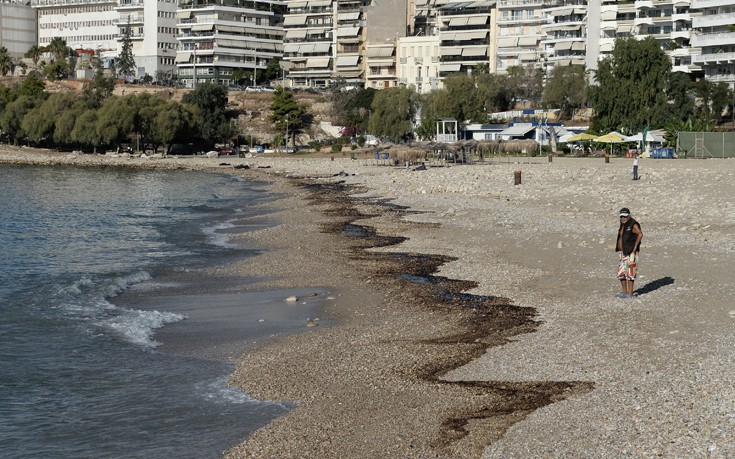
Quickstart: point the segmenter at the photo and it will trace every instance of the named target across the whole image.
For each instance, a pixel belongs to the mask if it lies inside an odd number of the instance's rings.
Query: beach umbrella
[[[565,138],[564,137],[560,138],[560,141],[569,142],[587,141],[596,139],[597,137],[596,135],[585,133],[581,133],[579,134],[575,134]]]
[[[613,143],[620,143],[629,141],[627,137],[615,131],[614,131],[605,135],[597,137],[590,139],[597,142],[608,143],[612,144]]]

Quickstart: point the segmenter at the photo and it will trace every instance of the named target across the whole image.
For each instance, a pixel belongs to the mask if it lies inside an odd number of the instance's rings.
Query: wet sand
[[[293,288],[321,285],[334,287],[334,300],[327,304],[326,316],[338,324],[279,339],[242,356],[231,381],[256,397],[296,403],[298,407],[226,453],[226,457],[442,457],[735,457],[731,436],[735,423],[735,366],[733,361],[735,310],[731,276],[735,263],[735,160],[642,160],[642,181],[630,181],[631,160],[573,159],[497,160],[471,166],[431,167],[426,172],[372,165],[370,160],[273,158],[214,160],[190,158],[149,161],[140,167],[192,168],[253,175],[271,180],[270,189],[283,194],[272,215],[283,223],[235,237],[253,238],[271,248],[262,255],[221,269],[221,274],[262,275],[264,288]],[[626,206],[641,223],[645,234],[636,299],[616,299],[614,239],[618,208]],[[96,162],[137,166],[140,161],[85,156],[54,161],[92,165]],[[514,170],[523,171],[523,185],[513,186]],[[233,170],[233,164],[251,165],[251,170]]]

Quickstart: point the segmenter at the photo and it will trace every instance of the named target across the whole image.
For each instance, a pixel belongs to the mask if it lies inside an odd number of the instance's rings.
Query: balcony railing
[[[722,32],[724,33],[701,34],[695,35],[691,37],[691,45],[697,47],[730,45],[735,44],[735,32]]]
[[[704,54],[692,56],[692,62],[695,63],[720,62],[730,62],[735,61],[735,52],[728,53],[716,53]]]

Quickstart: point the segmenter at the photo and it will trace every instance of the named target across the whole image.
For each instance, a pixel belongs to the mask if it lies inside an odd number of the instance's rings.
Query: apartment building
[[[497,27],[494,51],[496,61],[495,68],[496,73],[506,73],[509,67],[524,65],[540,66],[543,62],[543,49],[541,41],[546,39],[546,32],[541,27],[548,22],[548,17],[544,12],[545,0],[498,0],[497,5],[496,19]]]
[[[396,49],[398,41],[407,35],[410,25],[408,18],[408,2],[404,0],[383,0],[379,2],[375,2],[365,8],[366,18],[369,24],[366,31],[366,41],[363,58],[365,70],[365,88],[387,88],[396,86],[398,81],[397,74],[397,53]]]
[[[438,35],[419,35],[401,38],[397,44],[397,74],[398,84],[402,86],[413,86],[418,93],[424,94],[443,87],[440,76],[440,39]]]
[[[583,0],[553,0],[547,2],[542,14],[547,17],[547,22],[542,24],[541,28],[545,36],[540,43],[542,48],[539,57],[539,64],[543,65],[546,72],[550,72],[555,66],[584,65],[586,60],[587,34],[587,2]]]
[[[135,78],[142,78],[147,75],[157,80],[171,77],[175,72],[175,60],[178,44],[176,38],[177,31],[176,22],[177,0],[158,0],[154,2],[141,0],[119,0],[114,9],[118,15],[114,22],[118,29],[118,37],[122,38],[126,29],[129,27],[133,54],[135,62]]]
[[[495,67],[494,55],[491,51],[492,42],[491,37],[495,37],[495,1],[481,0],[470,2],[453,2],[437,4],[441,60],[440,71],[441,77],[458,72],[469,74],[479,66],[492,71]]]
[[[21,58],[31,47],[37,43],[36,12],[32,7],[25,2],[7,1],[0,2],[0,43],[8,50],[8,54],[14,58]]]
[[[268,62],[272,59],[280,60],[283,54],[283,26],[286,3],[278,0],[188,0],[180,3],[176,13],[179,45],[175,60],[179,81],[189,87],[206,82],[212,82],[229,85],[234,83],[233,72],[240,70],[254,75],[265,70]]]
[[[283,58],[285,67],[289,72],[289,78],[294,86],[303,87],[328,87],[331,83],[334,58],[333,45],[335,18],[335,10],[332,0],[292,0],[287,3],[287,13],[283,21],[284,31]]]
[[[37,13],[38,27],[38,46],[43,47],[49,45],[53,38],[58,37],[66,41],[67,46],[76,50],[93,50],[98,56],[108,59],[114,59],[118,53],[118,44],[119,30],[118,26],[119,14],[117,10],[118,0],[31,0],[31,5]]]
[[[700,49],[701,53],[693,56],[693,64],[701,67],[707,80],[714,82],[724,82],[735,88],[735,0],[691,0],[691,8],[697,15],[692,18],[692,26],[696,32],[692,37],[692,46]]]

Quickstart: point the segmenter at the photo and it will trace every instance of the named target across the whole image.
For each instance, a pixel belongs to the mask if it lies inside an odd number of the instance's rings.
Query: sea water
[[[227,361],[158,352],[155,330],[187,319],[186,314],[154,309],[138,310],[115,305],[114,299],[128,290],[172,273],[194,270],[226,259],[247,256],[249,251],[232,245],[219,229],[228,227],[235,218],[256,211],[268,196],[258,185],[231,176],[194,172],[75,168],[0,166],[0,458],[96,458],[215,457],[288,409],[287,405],[255,400],[226,384],[233,365]]]

